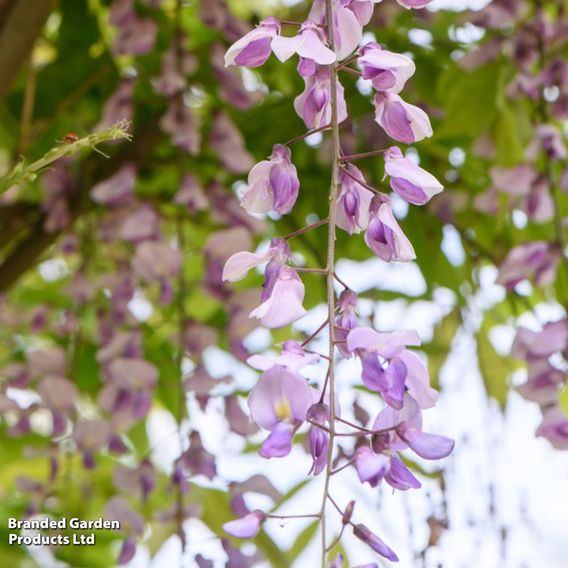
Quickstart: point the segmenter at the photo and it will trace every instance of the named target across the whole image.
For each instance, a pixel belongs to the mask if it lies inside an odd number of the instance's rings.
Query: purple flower
[[[250,317],[258,318],[264,326],[271,328],[283,327],[303,317],[307,313],[302,304],[305,293],[305,288],[296,271],[290,267],[285,265],[280,266],[276,265],[272,273],[268,264],[265,279],[265,286],[261,299],[262,303],[250,313]]]
[[[373,431],[390,430],[385,436],[385,440],[381,442],[387,447],[397,450],[410,448],[421,457],[431,460],[438,459],[448,456],[454,448],[455,442],[447,437],[422,432],[422,421],[421,410],[417,402],[410,395],[405,395],[403,406],[399,409],[394,409],[388,406],[379,413],[373,425]]]
[[[412,8],[417,9],[422,8],[428,5],[433,0],[397,0],[398,3],[402,6],[408,9]]]
[[[351,234],[356,234],[367,228],[369,217],[369,209],[373,196],[372,192],[367,189],[360,183],[356,181],[357,179],[364,183],[365,181],[361,172],[356,166],[349,164],[344,168],[340,170],[339,175],[340,192],[337,203],[336,225]]]
[[[343,556],[340,552],[329,565],[328,568],[343,568],[344,566],[344,558]]]
[[[197,178],[191,174],[185,174],[181,180],[178,192],[174,195],[174,203],[185,206],[192,214],[205,209],[209,206],[209,201],[202,189]]]
[[[300,183],[298,179],[296,167],[291,162],[291,152],[289,148],[280,144],[276,144],[269,159],[260,162],[253,167],[248,176],[248,183],[241,200],[241,205],[250,213],[265,213],[273,210],[281,214],[289,213],[297,198]]]
[[[338,348],[342,356],[346,358],[350,358],[352,353],[347,344],[347,337],[350,331],[358,326],[357,313],[357,294],[351,290],[345,289],[341,294],[338,301],[338,308],[339,314],[336,318],[335,323],[335,338],[338,342]]]
[[[368,482],[371,487],[376,487],[389,470],[390,460],[387,455],[380,453],[375,453],[372,449],[367,446],[360,446],[355,453],[355,466],[359,479],[363,483]]]
[[[568,450],[568,416],[557,406],[553,406],[545,411],[543,415],[543,420],[536,431],[536,435],[547,439],[553,447],[559,450]]]
[[[247,150],[245,146],[244,138],[242,134],[231,119],[225,113],[219,113],[214,119],[209,141],[222,163],[230,172],[237,173],[243,173],[249,171],[253,164],[253,158]]]
[[[137,172],[135,167],[131,164],[125,164],[119,171],[109,178],[96,184],[90,191],[91,199],[97,203],[112,206],[122,205],[130,201],[133,195]]]
[[[305,379],[296,373],[277,365],[263,373],[257,385],[251,390],[248,401],[251,418],[264,429],[272,432],[261,448],[261,456],[266,457],[281,457],[288,454],[291,448],[291,441],[295,428],[305,420],[306,413],[312,401],[312,392]]]
[[[247,363],[256,369],[263,371],[270,369],[273,365],[279,365],[287,368],[294,372],[298,371],[304,367],[313,364],[319,360],[319,355],[314,353],[309,353],[304,350],[301,344],[293,340],[289,340],[283,343],[282,353],[275,359],[262,355],[253,355],[247,359]]]
[[[509,289],[513,289],[520,282],[526,279],[530,279],[538,286],[544,286],[552,284],[555,278],[557,267],[560,260],[560,249],[553,244],[542,241],[535,241],[514,247],[508,254],[505,260],[500,267],[496,283],[504,286]]]
[[[307,128],[311,129],[326,126],[331,123],[331,73],[329,67],[318,67],[315,73],[310,76],[304,77],[305,87],[304,91],[294,101],[294,107],[297,113],[303,120]],[[344,88],[338,80],[336,83],[338,106],[338,121],[342,122],[347,119],[348,115],[344,95]]]
[[[135,82],[133,79],[124,79],[119,85],[112,95],[108,98],[104,105],[101,118],[95,129],[97,131],[107,128],[120,121],[125,120],[131,120],[133,113],[133,98]]]
[[[258,26],[234,43],[227,51],[225,55],[225,66],[236,65],[248,67],[258,67],[264,64],[270,56],[272,49],[272,41],[277,37],[280,32],[280,24],[275,18],[269,17],[261,21]]]
[[[372,81],[373,86],[377,91],[395,93],[399,93],[403,88],[406,82],[415,72],[416,68],[414,62],[406,56],[388,51],[384,50],[375,42],[369,42],[360,49],[358,61],[362,68],[362,77]]]
[[[309,447],[313,462],[308,475],[312,474],[316,476],[324,470],[327,464],[328,447],[329,441],[329,436],[327,431],[312,424],[309,434]],[[329,415],[329,410],[326,404],[318,403],[311,406],[307,411],[306,418],[310,420],[311,422],[325,426],[328,421]]]
[[[372,548],[375,552],[393,562],[398,562],[399,560],[397,556],[378,536],[373,533],[363,524],[358,524],[353,527],[353,534]]]
[[[404,157],[400,149],[393,146],[386,151],[384,155],[385,165],[385,174],[389,176],[391,188],[403,198],[410,203],[417,205],[422,205],[426,203],[435,195],[442,191],[443,187],[435,177],[428,172],[421,168],[414,162],[408,158]]]
[[[245,539],[253,538],[260,532],[262,524],[263,524],[266,518],[265,513],[259,510],[256,510],[249,513],[243,517],[226,523],[223,525],[223,529],[229,534],[237,538],[247,538]]]
[[[417,402],[421,408],[429,408],[435,405],[437,398],[437,392],[430,385],[428,370],[423,361],[415,354],[409,351],[404,347],[420,345],[420,340],[415,330],[401,331],[390,333],[381,333],[367,327],[360,327],[351,331],[347,337],[347,348],[351,351],[355,351],[361,356],[363,363],[362,379],[366,386],[372,390],[380,392],[388,404],[396,408],[401,408],[403,403],[404,395],[407,391]]]
[[[311,21],[306,21],[302,25],[297,35],[293,37],[287,37],[277,36],[272,39],[272,49],[277,58],[283,62],[287,60],[296,53],[301,57],[311,60],[320,65],[330,65],[336,61],[336,57],[335,53],[325,46],[323,33],[317,25]]]
[[[352,11],[357,18],[361,26],[367,25],[370,21],[372,17],[374,9],[374,5],[383,1],[381,0],[348,0],[346,4],[347,8]]]
[[[365,235],[365,242],[374,253],[386,262],[398,261],[399,262],[406,262],[416,258],[412,245],[398,224],[393,214],[390,198],[382,194],[375,196],[371,202],[369,213],[370,216],[368,225]]]
[[[198,122],[190,107],[185,104],[180,98],[176,97],[171,99],[167,110],[160,120],[159,125],[163,132],[170,135],[172,144],[193,155],[199,154],[201,140]]]
[[[359,44],[362,36],[362,25],[359,21],[356,14],[346,6],[343,0],[335,0],[333,9],[334,21],[334,36],[335,50],[338,60],[343,60],[355,50]],[[319,24],[323,27],[327,25],[326,8],[325,0],[314,0],[308,19]]]
[[[223,269],[222,279],[225,281],[235,282],[244,278],[251,269],[268,261],[282,265],[291,260],[291,252],[287,241],[275,237],[271,242],[270,246],[266,253],[262,254],[255,254],[244,251],[233,254],[226,262]]]
[[[386,93],[378,92],[375,98],[375,120],[385,131],[389,136],[398,141],[407,144],[411,144],[432,136],[433,132],[428,116],[422,109],[416,106],[405,102],[399,95],[392,93]]]
[[[562,319],[555,322],[549,322],[543,327],[541,331],[533,331],[523,327],[519,328],[515,337],[511,350],[511,356],[530,362],[546,359],[558,351],[563,352],[568,346],[568,320]]]
[[[527,400],[535,402],[541,405],[548,405],[556,402],[559,392],[560,387],[563,383],[566,375],[561,371],[553,366],[545,359],[534,363],[529,366],[527,382],[515,388],[517,392]]]

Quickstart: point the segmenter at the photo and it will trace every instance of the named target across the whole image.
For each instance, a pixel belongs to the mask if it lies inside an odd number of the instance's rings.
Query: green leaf
[[[495,349],[489,337],[489,332],[493,326],[491,320],[487,314],[479,331],[476,335],[479,365],[487,395],[497,401],[503,410],[506,406],[508,395],[508,379],[517,366],[511,358],[501,356]]]
[[[320,520],[315,520],[314,522],[309,524],[298,536],[296,540],[292,546],[289,551],[290,561],[291,562],[295,561],[303,552],[313,539],[317,533],[320,525]]]

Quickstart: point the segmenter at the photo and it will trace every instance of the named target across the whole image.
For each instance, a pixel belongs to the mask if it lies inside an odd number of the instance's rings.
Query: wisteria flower
[[[437,392],[431,387],[427,368],[423,361],[417,355],[406,349],[407,346],[420,346],[420,340],[416,332],[412,330],[389,333],[382,333],[366,327],[358,327],[349,332],[347,339],[347,348],[358,353],[361,358],[363,366],[362,379],[365,385],[371,390],[379,392],[390,406],[399,409],[403,406],[405,392],[411,394],[421,408],[429,408],[435,405],[437,398]]]
[[[347,344],[347,337],[350,331],[358,326],[357,313],[357,306],[358,298],[356,293],[349,289],[345,289],[340,295],[337,306],[339,313],[335,321],[335,338],[338,343],[338,348],[342,356],[346,358],[350,358],[352,353]]]
[[[252,268],[256,267],[266,262],[270,262],[279,266],[283,265],[291,259],[291,253],[290,248],[286,240],[278,238],[273,238],[269,248],[264,254],[256,254],[245,251],[234,253],[226,262],[223,269],[222,279],[225,281],[235,282],[244,278]]]
[[[119,171],[109,178],[96,184],[90,191],[91,198],[97,203],[109,206],[115,206],[122,205],[130,201],[133,196],[137,173],[135,166],[131,164],[125,164]]]
[[[396,450],[412,449],[416,454],[425,459],[435,460],[447,457],[453,450],[455,443],[451,438],[423,432],[421,410],[417,402],[409,395],[405,395],[403,405],[399,410],[387,406],[378,415],[373,425],[373,431],[389,430],[383,442],[386,446]]]
[[[307,313],[302,304],[305,293],[305,288],[296,270],[285,265],[280,267],[275,275],[265,282],[265,286],[261,299],[262,303],[250,313],[250,317],[258,318],[264,326],[271,328],[277,328],[285,326],[303,317]]]
[[[367,25],[370,21],[372,17],[374,10],[374,5],[378,3],[382,2],[382,0],[348,0],[346,6],[350,10],[354,13],[358,20],[361,26]]]
[[[319,65],[330,65],[336,61],[336,54],[326,46],[324,42],[324,37],[320,29],[314,22],[306,21],[302,25],[297,35],[293,37],[287,37],[277,36],[272,39],[272,50],[278,59],[283,62],[287,60],[295,54],[306,59],[312,60]]]
[[[272,433],[263,444],[259,454],[264,457],[282,457],[288,455],[291,450],[292,437],[296,428],[305,420],[307,411],[312,402],[312,392],[305,379],[299,375],[283,367],[276,365],[264,373],[257,384],[251,391],[248,401],[251,417],[260,427]]]
[[[225,66],[236,65],[248,67],[258,67],[264,64],[270,56],[272,49],[272,43],[274,39],[280,32],[280,26],[279,21],[272,17],[268,17],[261,21],[258,26],[234,43],[227,51],[225,55]]]
[[[547,439],[553,447],[559,450],[568,450],[568,416],[558,406],[554,406],[547,409],[543,415],[543,419],[536,432],[536,435]]]
[[[329,440],[329,435],[325,428],[329,418],[329,408],[323,403],[318,403],[311,406],[307,411],[306,418],[316,424],[320,424],[323,428],[314,425],[310,428],[309,437],[309,443],[310,453],[312,457],[312,465],[308,474],[319,475],[325,468],[327,464],[327,459]]]
[[[276,144],[269,159],[260,162],[253,167],[248,176],[248,183],[241,200],[241,205],[250,213],[265,213],[273,210],[282,215],[290,212],[297,199],[300,184],[296,168],[291,162],[291,152],[289,148],[281,144]]]
[[[357,234],[366,229],[369,221],[369,208],[373,197],[373,193],[356,180],[365,183],[362,173],[356,166],[349,164],[344,168],[339,171],[339,178],[340,190],[337,204],[336,225],[350,234]]]
[[[399,95],[392,93],[386,93],[378,92],[375,98],[375,120],[385,131],[389,136],[398,141],[407,144],[411,144],[432,136],[433,132],[428,115],[420,108],[416,106],[405,102]]]
[[[386,262],[396,261],[403,262],[413,260],[416,256],[412,245],[398,224],[393,213],[390,198],[381,194],[375,196],[372,201],[370,206],[369,213],[370,217],[365,235],[365,242],[374,253]]]
[[[303,78],[305,83],[305,90],[294,101],[294,107],[297,113],[303,120],[307,128],[313,129],[327,126],[331,121],[331,73],[328,67],[318,67],[314,74]],[[348,118],[346,103],[344,97],[344,89],[341,83],[337,80],[336,85],[338,106],[337,113],[339,122],[342,122]]]
[[[387,546],[377,535],[373,533],[363,524],[354,525],[353,534],[372,548],[375,552],[393,562],[398,562],[398,558],[394,551]]]
[[[411,8],[417,9],[422,8],[428,5],[428,4],[432,2],[432,0],[397,0],[398,3],[402,6],[408,9],[413,9]]]
[[[254,538],[259,533],[266,518],[265,513],[259,510],[256,510],[249,513],[243,517],[226,523],[223,525],[223,529],[229,534],[237,538],[243,538],[247,539]]]
[[[410,203],[417,205],[422,205],[426,203],[435,195],[442,191],[443,187],[435,177],[425,170],[421,168],[409,158],[404,157],[401,151],[398,147],[391,147],[384,153],[385,167],[385,174],[389,176],[391,188],[403,198]]]
[[[293,340],[289,340],[283,343],[282,352],[279,356],[274,359],[264,355],[253,355],[247,359],[247,363],[254,368],[263,371],[270,369],[273,365],[279,365],[287,368],[293,371],[298,371],[306,366],[313,364],[319,360],[319,355],[315,353],[309,353],[305,351],[301,344]]]
[[[394,93],[397,94],[403,89],[406,82],[415,72],[416,67],[412,59],[404,55],[391,52],[383,49],[375,42],[369,42],[360,49],[358,61],[362,68],[362,77],[372,81],[373,86],[377,91]]]
[[[555,278],[556,272],[560,259],[560,249],[553,244],[542,241],[536,241],[516,246],[509,252],[505,260],[500,267],[496,283],[504,286],[509,289],[513,289],[518,283],[526,279],[531,279],[537,286],[544,286],[552,284]]]
[[[356,14],[346,6],[344,1],[334,1],[333,11],[334,21],[334,35],[335,51],[339,61],[343,60],[355,50],[361,41],[362,33],[362,25],[359,21]],[[326,4],[324,0],[315,0],[309,14],[308,19],[317,23],[323,26],[327,24]]]

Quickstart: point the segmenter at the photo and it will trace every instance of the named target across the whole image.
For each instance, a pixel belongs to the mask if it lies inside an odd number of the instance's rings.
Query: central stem
[[[327,541],[326,510],[331,475],[335,433],[334,434],[335,414],[335,331],[334,327],[335,313],[335,291],[334,287],[336,224],[336,213],[339,182],[340,147],[339,128],[337,106],[337,63],[330,65],[331,103],[332,161],[331,183],[329,197],[330,201],[328,223],[327,274],[327,297],[329,332],[329,369],[328,373],[329,405],[329,421],[330,427],[327,466],[325,472],[324,488],[320,513],[321,525],[321,562],[322,568],[326,568]],[[326,11],[327,35],[330,48],[335,51],[333,0],[326,0]]]

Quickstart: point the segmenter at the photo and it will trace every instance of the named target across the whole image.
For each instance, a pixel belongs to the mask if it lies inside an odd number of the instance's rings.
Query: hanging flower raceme
[[[236,65],[247,67],[258,67],[264,64],[269,57],[272,51],[272,41],[280,34],[280,24],[276,18],[268,17],[261,21],[258,26],[234,43],[227,51],[225,55],[225,66]]]
[[[285,214],[290,212],[296,201],[300,184],[298,179],[296,167],[291,163],[291,152],[289,148],[281,144],[273,146],[273,151],[269,159],[260,162],[251,169],[248,178],[248,183],[241,200],[241,205],[250,213],[266,213],[270,211],[275,211],[280,214]]]
[[[398,147],[391,147],[384,153],[385,167],[385,175],[389,175],[391,188],[404,199],[410,203],[417,205],[422,205],[426,203],[435,195],[442,191],[443,187],[435,177],[425,170],[419,167],[415,162],[408,158],[404,157],[401,151]]]
[[[294,107],[297,113],[303,120],[307,128],[313,129],[321,128],[330,124],[331,120],[331,72],[327,66],[318,67],[313,75],[304,77],[305,87],[304,91],[294,100]],[[342,122],[347,119],[348,115],[344,95],[344,88],[338,80],[336,85],[338,104],[338,122]]]
[[[312,402],[312,390],[302,376],[280,365],[276,365],[262,374],[258,383],[251,391],[248,401],[251,417],[260,427],[271,432],[269,436],[261,446],[260,455],[267,458],[276,457],[284,457],[290,453],[293,435],[297,428],[302,424],[306,417],[306,413]]]
[[[369,221],[369,208],[373,197],[373,193],[364,187],[365,181],[361,172],[357,167],[351,164],[347,164],[339,173],[339,179],[340,189],[337,206],[336,225],[351,234],[357,234],[366,229]]]
[[[409,57],[382,49],[376,42],[369,42],[362,47],[359,51],[358,63],[362,68],[362,75],[363,79],[371,80],[374,88],[378,91],[397,94],[403,89],[406,82],[415,72],[416,68],[415,64]]]
[[[432,136],[433,132],[428,116],[422,109],[414,105],[406,103],[398,94],[378,92],[375,98],[375,117],[376,121],[385,131],[390,137],[400,142],[407,144],[411,144]]]
[[[367,230],[365,234],[365,242],[374,253],[386,262],[396,261],[403,262],[410,261],[416,257],[414,250],[411,243],[405,235],[395,219],[392,209],[390,198],[382,193],[374,197],[371,203],[369,211],[369,220]]]

